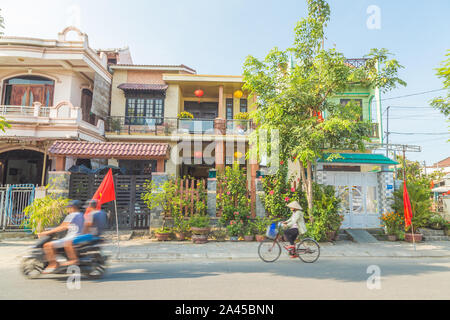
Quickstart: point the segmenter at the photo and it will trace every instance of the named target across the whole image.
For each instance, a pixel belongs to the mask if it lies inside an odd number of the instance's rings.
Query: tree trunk
[[[312,214],[313,206],[313,189],[312,170],[312,165],[311,161],[308,161],[307,164],[307,181],[308,189],[307,187],[308,193],[307,191],[308,210],[311,222],[314,223],[314,219]]]

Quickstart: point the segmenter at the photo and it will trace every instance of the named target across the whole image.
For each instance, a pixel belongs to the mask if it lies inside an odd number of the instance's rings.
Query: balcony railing
[[[107,134],[128,135],[165,135],[167,136],[175,134],[215,134],[214,119],[188,119],[166,118],[132,117],[119,117],[113,116],[107,118],[105,130]],[[245,120],[226,120],[226,135],[248,135],[251,131],[253,127],[251,121]]]

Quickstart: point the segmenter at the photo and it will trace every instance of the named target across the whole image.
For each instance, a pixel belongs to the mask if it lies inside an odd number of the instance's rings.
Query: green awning
[[[326,163],[350,163],[369,164],[392,165],[398,165],[399,163],[390,159],[384,155],[378,154],[356,154],[338,153],[342,157],[332,161],[328,161],[322,160],[327,158],[332,154],[324,154],[324,158],[319,160],[319,162]]]

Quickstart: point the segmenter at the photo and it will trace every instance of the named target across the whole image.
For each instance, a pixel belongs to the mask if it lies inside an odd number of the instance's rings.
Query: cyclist
[[[282,223],[285,228],[287,229],[284,233],[285,239],[290,242],[290,246],[287,247],[290,253],[291,258],[298,258],[295,248],[295,241],[300,234],[306,234],[307,230],[304,219],[304,215],[302,211],[303,210],[300,204],[296,200],[287,206],[291,209],[292,215],[290,219]]]

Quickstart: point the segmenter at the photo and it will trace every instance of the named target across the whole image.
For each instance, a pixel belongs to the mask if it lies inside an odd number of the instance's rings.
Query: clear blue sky
[[[55,38],[58,31],[74,21],[89,35],[91,47],[104,48],[130,46],[135,64],[186,64],[202,74],[241,74],[244,58],[250,54],[262,58],[274,45],[284,49],[292,43],[294,27],[297,21],[306,15],[306,3],[301,0],[228,0],[224,1],[206,0],[133,0],[123,1],[115,0],[41,1],[2,0],[0,7],[5,18],[7,35],[13,35]],[[442,88],[442,83],[435,75],[435,69],[444,58],[446,50],[450,48],[450,0],[413,1],[403,0],[335,0],[330,2],[332,13],[327,35],[326,47],[334,46],[350,58],[362,57],[372,48],[388,48],[405,67],[401,72],[401,77],[408,83],[408,87],[398,89],[384,95],[384,99]],[[434,133],[448,132],[448,124],[439,113],[430,108],[416,109],[392,109],[391,132]],[[407,155],[413,159],[433,163],[450,156],[450,143],[445,143],[450,136],[410,135],[393,135],[390,142],[422,145],[423,153]],[[382,106],[408,106],[427,107],[430,99],[440,92],[412,97],[385,101]],[[381,10],[381,30],[369,30],[365,24],[369,16],[366,11],[369,5],[377,5]]]

